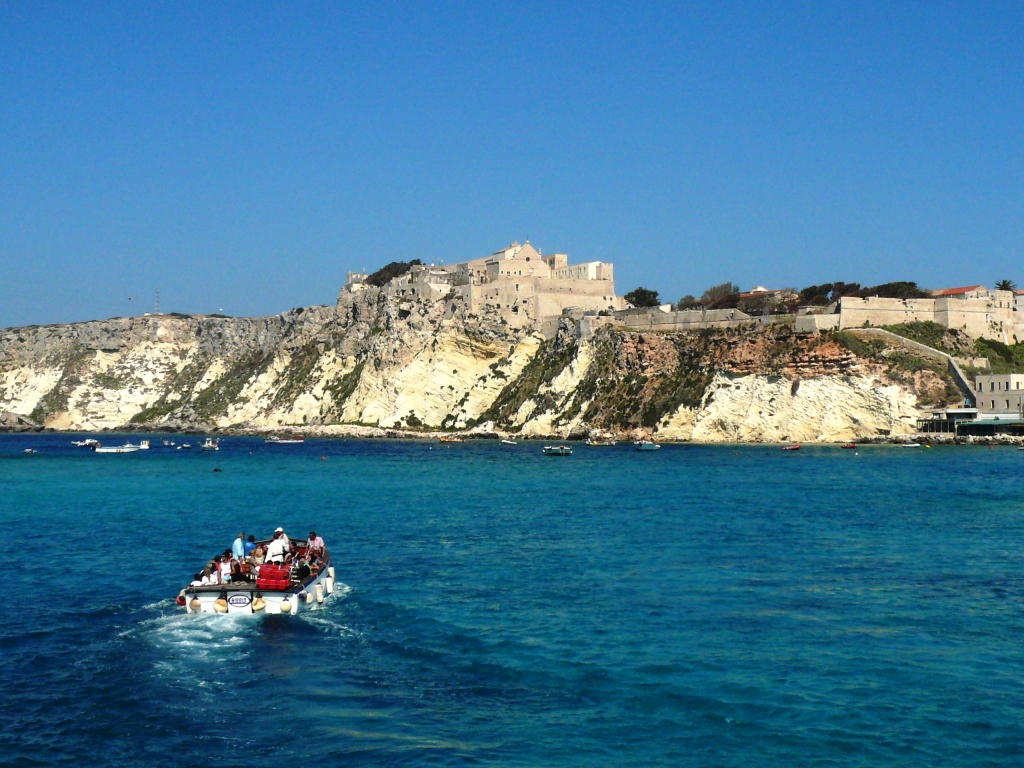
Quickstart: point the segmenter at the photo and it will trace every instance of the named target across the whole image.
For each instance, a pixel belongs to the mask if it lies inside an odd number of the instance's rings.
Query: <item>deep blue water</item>
[[[168,451],[100,456],[69,446],[70,436],[0,436],[0,513],[7,550],[0,644],[0,765],[294,765],[320,759],[330,765],[701,766],[1022,765],[1024,756],[1024,453],[1013,449],[868,447],[855,452],[808,446],[790,455],[768,447],[667,446],[658,453],[578,446],[572,458],[543,457],[536,441],[519,445],[310,440],[304,446],[274,447],[253,439],[227,438],[216,455]],[[347,593],[309,617],[185,617],[172,600],[194,570],[242,529],[263,537],[280,524],[295,538],[315,528],[326,540]]]

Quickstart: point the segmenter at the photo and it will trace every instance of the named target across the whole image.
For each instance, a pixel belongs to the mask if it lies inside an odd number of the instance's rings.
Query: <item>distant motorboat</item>
[[[550,456],[565,456],[572,455],[572,450],[571,446],[561,445],[559,446],[545,446],[543,449],[543,454]]]
[[[139,446],[139,450],[150,450],[150,440],[141,440]]]
[[[23,452],[24,454],[33,455],[38,453],[39,452],[35,449],[31,448],[25,448]]]
[[[137,452],[141,449],[138,445],[134,445],[130,443],[120,446],[104,446],[98,442],[93,448],[95,453],[132,453]]]
[[[304,435],[278,436],[274,435],[264,439],[265,444],[281,445],[300,444],[304,443]]]
[[[201,446],[201,450],[206,451],[219,451],[219,439],[215,439],[207,437],[205,441]]]
[[[507,445],[517,445],[516,441],[511,440],[507,439],[502,439],[500,444]]]
[[[921,447],[920,444],[911,442],[912,443],[905,443],[901,444],[901,447],[908,448],[916,448]]]
[[[636,451],[653,451],[660,450],[661,446],[660,445],[649,440],[639,440],[634,443]]]
[[[858,447],[857,444],[853,443],[848,443],[841,446],[842,449],[855,449]]]
[[[464,442],[463,438],[456,436],[439,436],[439,442],[446,443],[462,443]]]
[[[796,451],[801,448],[801,444],[795,444],[793,445],[784,446],[779,450],[786,451]]]
[[[98,440],[92,438],[88,438],[81,441],[72,441],[72,445],[79,447],[91,447],[98,444]]]
[[[188,443],[183,443],[175,448],[177,449],[175,450],[190,450],[192,446]]]

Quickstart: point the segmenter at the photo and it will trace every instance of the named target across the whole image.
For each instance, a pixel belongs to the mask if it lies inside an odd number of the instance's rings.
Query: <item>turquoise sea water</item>
[[[71,436],[0,436],[0,514],[8,550],[0,641],[0,765],[292,765],[317,760],[343,765],[696,766],[1022,765],[1024,749],[1024,453],[1013,449],[868,447],[857,452],[809,446],[790,454],[767,447],[668,446],[656,453],[578,446],[571,458],[542,457],[536,441],[519,445],[311,440],[302,446],[269,447],[254,439],[228,438],[219,454],[169,451],[104,456],[69,447]],[[315,528],[325,538],[346,591],[321,612],[299,617],[186,617],[172,600],[194,570],[242,530],[264,536],[279,524],[296,538]]]

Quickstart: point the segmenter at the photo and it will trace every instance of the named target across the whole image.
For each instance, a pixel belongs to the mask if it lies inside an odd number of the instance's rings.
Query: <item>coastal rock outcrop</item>
[[[336,306],[303,308],[266,318],[166,315],[0,330],[0,429],[102,430],[107,429],[260,431],[301,428],[322,435],[371,430],[471,430],[476,427],[529,436],[573,436],[595,431],[701,441],[843,440],[910,433],[923,406],[952,401],[958,396],[942,370],[884,348],[855,343],[840,334],[811,336],[782,325],[650,334],[607,326],[582,339],[573,320],[562,318],[553,337],[545,339],[536,325],[511,326],[498,314],[472,314],[455,295],[436,300],[400,298],[374,287],[354,293],[343,292]]]

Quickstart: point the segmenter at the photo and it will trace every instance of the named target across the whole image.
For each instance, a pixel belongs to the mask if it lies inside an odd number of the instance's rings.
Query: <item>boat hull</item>
[[[181,594],[184,599],[183,609],[189,614],[268,615],[297,615],[324,608],[335,590],[329,571],[325,569],[306,585],[290,587],[286,590],[258,590],[252,584],[234,585],[228,584],[220,587],[186,588]],[[258,596],[266,603],[262,610],[254,610],[253,603]],[[218,599],[226,599],[226,611],[218,611],[217,604]],[[317,586],[322,590],[323,602],[317,600]],[[290,608],[286,611],[281,608],[286,601]],[[193,600],[198,600],[198,607],[193,607]]]

